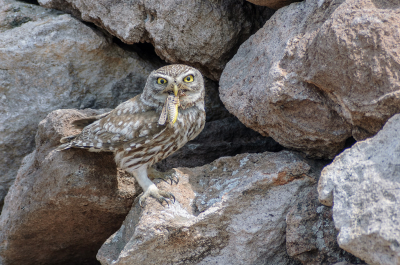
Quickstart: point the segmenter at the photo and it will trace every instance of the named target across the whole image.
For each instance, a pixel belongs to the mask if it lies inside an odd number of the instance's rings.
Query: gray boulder
[[[399,221],[400,203],[400,113],[391,118],[377,135],[372,138],[359,142],[336,157],[332,164],[328,166],[322,171],[318,186],[319,200],[327,206],[333,206],[333,217],[336,227],[339,231],[337,239],[340,247],[371,264],[390,265],[400,264],[400,225]]]
[[[93,23],[128,44],[147,42],[153,45],[158,56],[169,63],[184,63],[200,69],[206,76],[214,80],[218,80],[226,63],[235,53],[239,45],[264,24],[274,11],[266,9],[268,8],[254,6],[244,1],[231,0],[213,1],[198,1],[192,0],[183,2],[179,0],[158,1],[124,0],[119,1],[109,0],[68,0],[64,1],[50,0],[39,0],[39,3],[43,6],[60,10],[70,13],[82,20]]]
[[[220,96],[227,109],[248,127],[273,138],[283,146],[302,151],[311,156],[327,158],[334,158],[343,148],[347,139],[352,136],[357,140],[362,140],[377,133],[389,117],[400,111],[399,87],[400,81],[398,60],[400,36],[397,31],[400,26],[400,5],[398,1],[370,0],[326,0],[324,1],[305,1],[281,8],[266,23],[264,27],[242,44],[237,53],[224,70],[220,80]]]
[[[34,138],[38,124],[51,111],[62,108],[85,108],[92,107],[97,108],[114,107],[122,101],[142,92],[148,73],[162,65],[157,61],[149,62],[141,58],[134,52],[123,50],[102,33],[70,16],[54,10],[50,10],[39,6],[27,4],[21,2],[0,0],[0,140],[0,209],[5,194],[16,177],[16,173],[24,156],[33,151],[34,147]],[[130,90],[124,90],[125,86],[129,86]]]
[[[51,264],[93,264],[97,251],[105,240],[119,228],[129,210],[134,199],[140,190],[136,188],[133,178],[127,174],[118,171],[111,154],[93,153],[78,149],[59,152],[53,149],[58,145],[61,137],[77,133],[69,124],[72,120],[102,113],[103,111],[86,110],[82,111],[72,110],[57,110],[48,115],[40,124],[36,138],[36,148],[34,152],[25,157],[15,182],[10,189],[6,197],[4,206],[0,219],[0,264],[8,265]]]
[[[170,190],[176,197],[177,201],[164,208],[153,199],[148,199],[143,210],[135,203],[119,230],[106,241],[97,254],[97,258],[103,265],[144,264],[275,264],[299,264],[288,256],[285,245],[286,215],[291,207],[307,193],[309,187],[315,185],[319,173],[317,168],[311,165],[297,153],[282,151],[277,153],[241,154],[234,157],[224,157],[204,166],[195,168],[180,168],[175,169],[180,179],[178,185],[170,185],[163,182],[158,185],[160,188]]]

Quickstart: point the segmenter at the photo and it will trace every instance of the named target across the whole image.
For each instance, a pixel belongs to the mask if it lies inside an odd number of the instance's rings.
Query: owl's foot
[[[172,186],[173,183],[177,184],[179,183],[179,179],[176,173],[173,169],[169,171],[165,172],[160,172],[153,168],[149,168],[148,171],[148,175],[150,179],[160,179],[168,183],[168,181],[170,181]]]
[[[162,205],[163,205],[163,202],[166,202],[168,206],[169,205],[168,198],[169,200],[173,199],[173,203],[175,203],[175,198],[173,194],[172,193],[161,190],[159,190],[154,184],[150,186],[149,186],[147,190],[140,196],[139,200],[139,204],[142,208],[145,200],[150,196],[154,198]]]

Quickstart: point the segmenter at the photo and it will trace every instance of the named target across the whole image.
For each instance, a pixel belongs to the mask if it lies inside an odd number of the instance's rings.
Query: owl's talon
[[[173,175],[176,179],[176,182],[174,179],[175,184],[178,184],[179,183],[179,179],[176,173],[177,172],[173,173]],[[171,180],[172,182],[172,179]],[[171,185],[172,185],[172,184],[171,183]]]
[[[142,207],[144,207],[143,203],[147,198],[148,197],[150,196],[154,198],[155,198],[162,206],[164,201],[166,202],[169,207],[169,203],[167,199],[173,199],[173,203],[175,203],[175,197],[172,193],[161,190],[160,190],[154,185],[152,185],[140,196],[139,201],[139,205]]]
[[[169,207],[169,204],[166,198],[162,197],[156,199],[163,207],[163,202],[165,201]]]

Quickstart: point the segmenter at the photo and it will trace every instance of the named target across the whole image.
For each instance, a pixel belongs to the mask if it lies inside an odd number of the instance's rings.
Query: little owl
[[[63,150],[71,148],[85,148],[92,152],[113,152],[117,166],[133,175],[143,189],[143,194],[138,201],[141,206],[146,198],[151,196],[161,203],[167,198],[176,200],[172,194],[158,189],[149,178],[147,173],[158,178],[174,180],[173,176],[155,171],[151,166],[172,154],[198,135],[204,127],[205,121],[204,96],[205,92],[203,77],[199,71],[189,66],[177,64],[166,66],[152,72],[148,78],[143,93],[121,104],[111,111],[101,115],[73,121],[73,125],[78,128],[82,128],[81,134],[62,138],[61,143],[57,150]]]

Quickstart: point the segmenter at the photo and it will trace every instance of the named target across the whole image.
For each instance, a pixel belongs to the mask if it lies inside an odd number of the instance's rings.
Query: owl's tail
[[[73,145],[72,140],[73,140],[79,135],[72,135],[74,136],[70,136],[61,138],[60,142],[62,143],[64,144],[62,144],[55,149],[56,151],[60,151],[68,149],[72,147]]]

